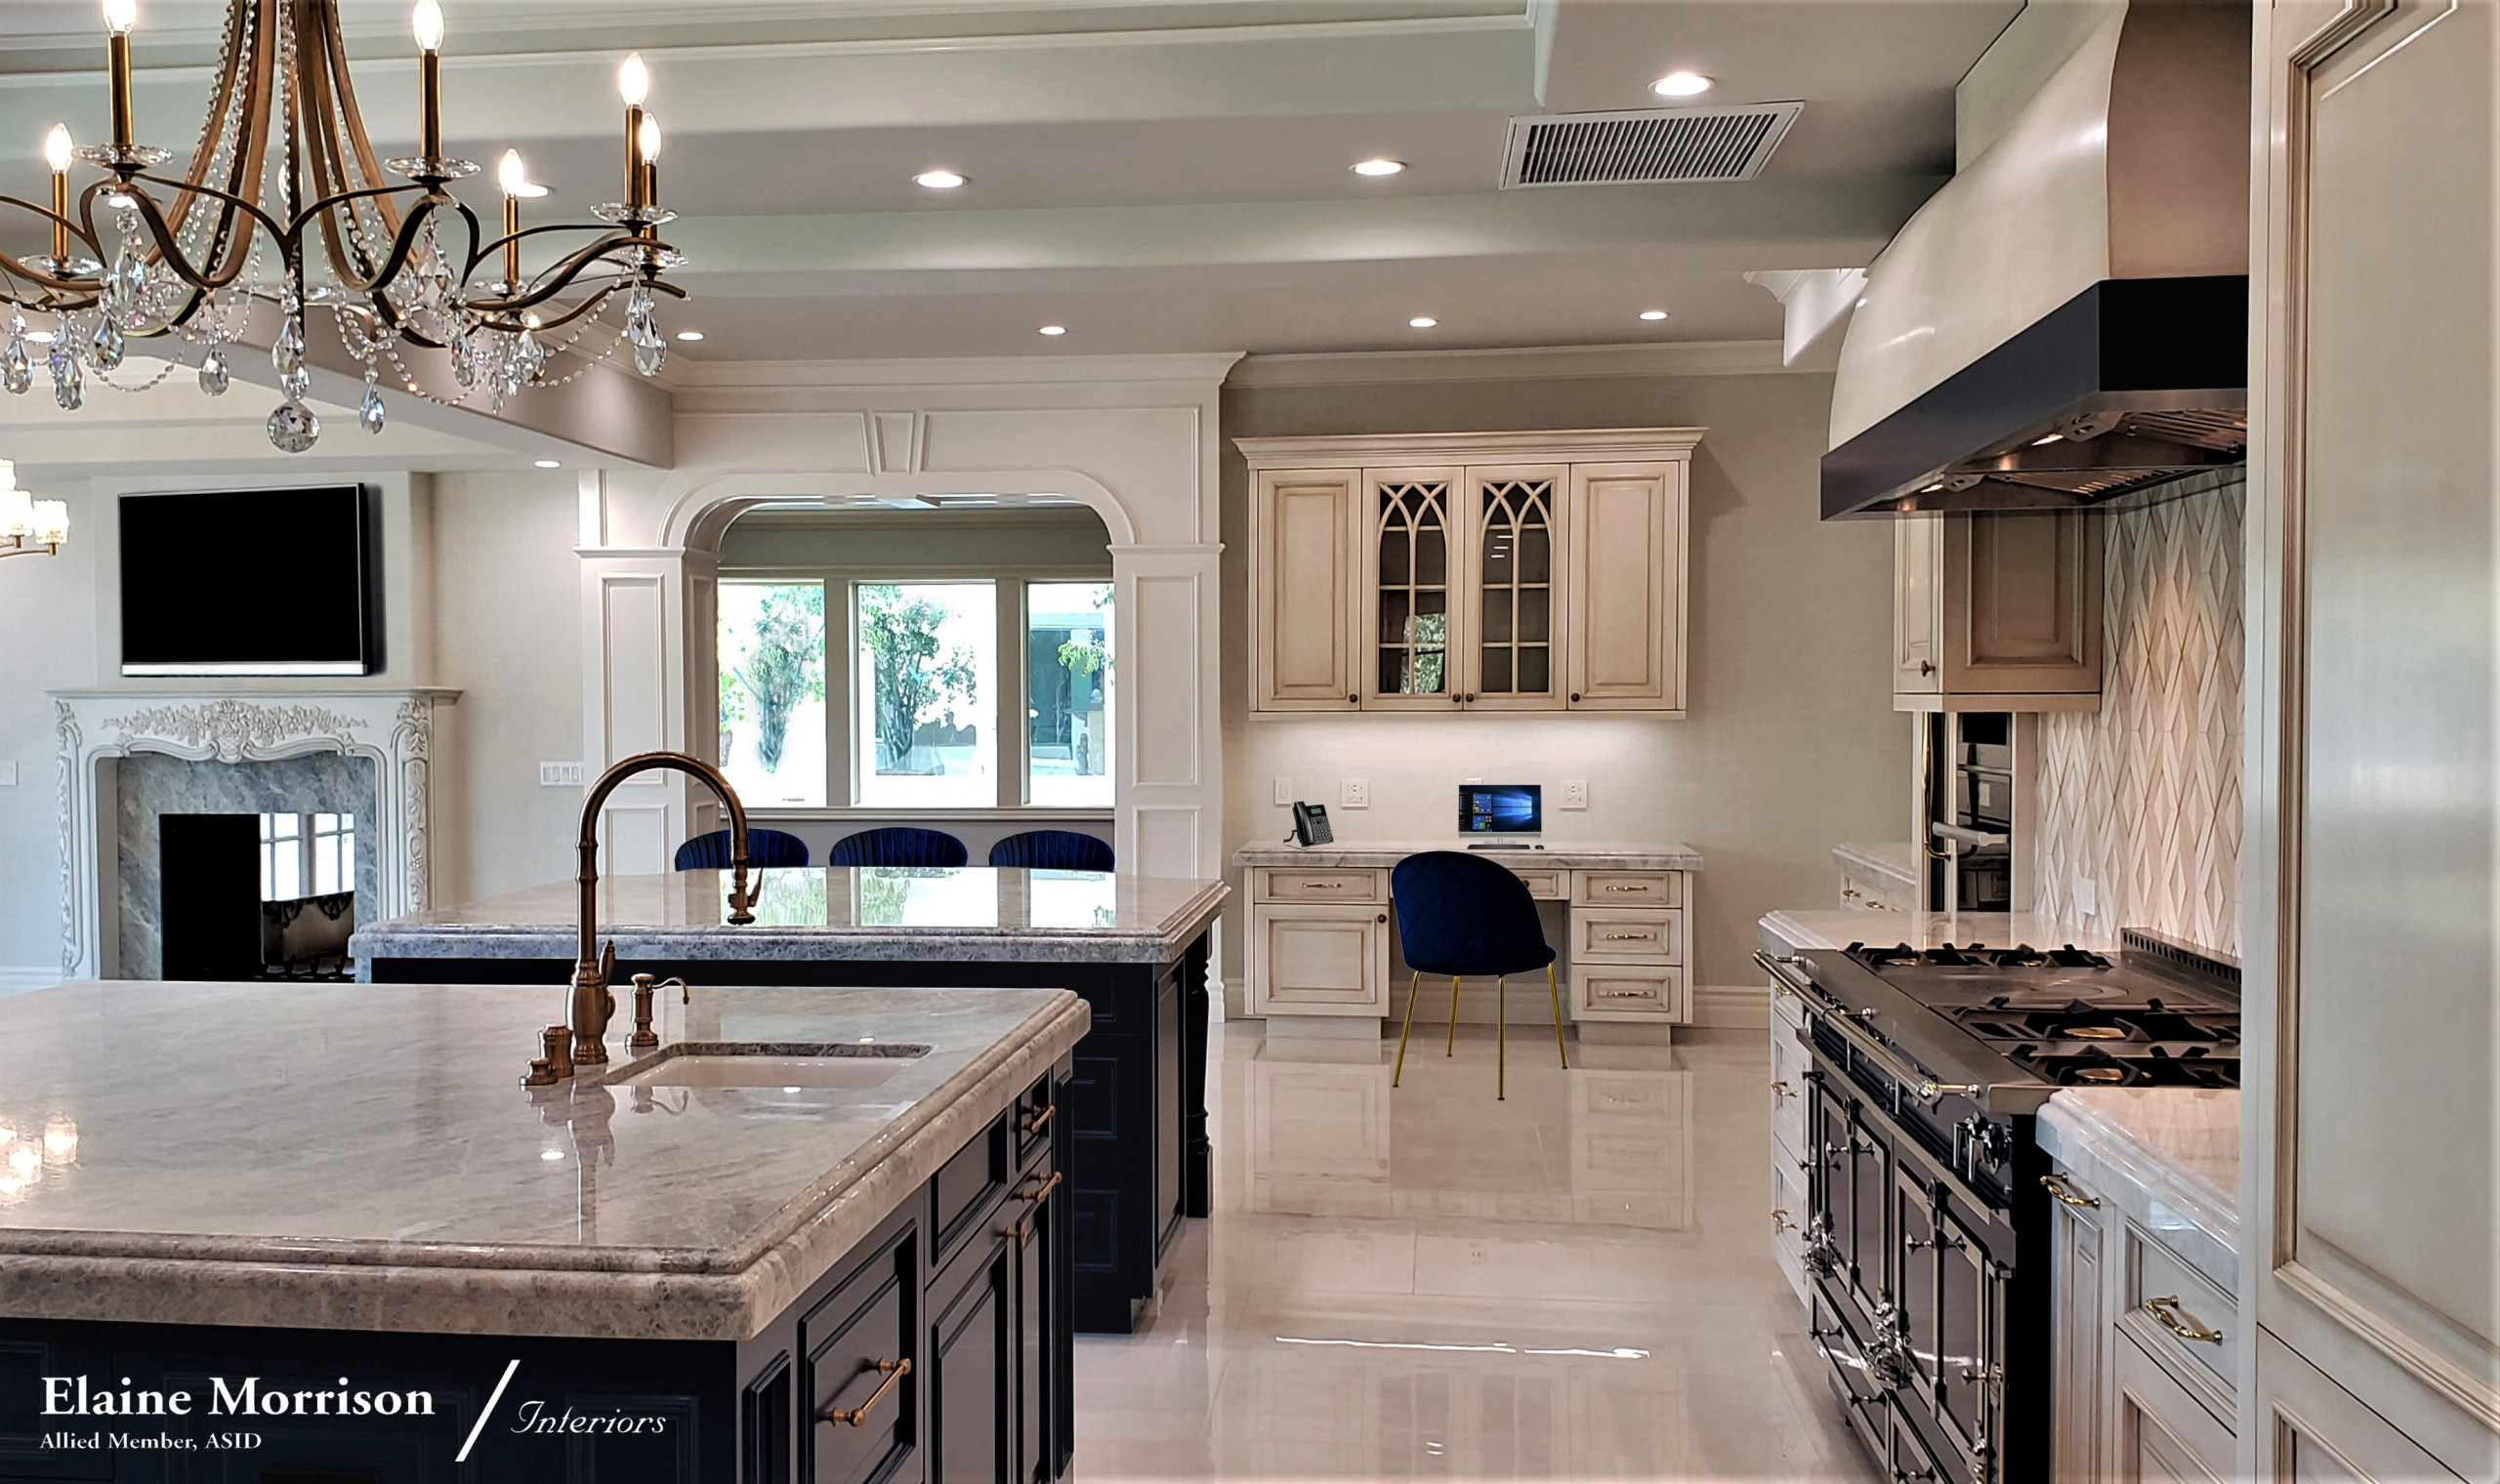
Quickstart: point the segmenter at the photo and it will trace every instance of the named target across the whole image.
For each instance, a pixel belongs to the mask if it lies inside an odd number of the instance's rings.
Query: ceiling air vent
[[[1548,115],[1512,118],[1501,187],[1680,183],[1751,179],[1762,169],[1803,108],[1802,102],[1789,102],[1719,107]]]

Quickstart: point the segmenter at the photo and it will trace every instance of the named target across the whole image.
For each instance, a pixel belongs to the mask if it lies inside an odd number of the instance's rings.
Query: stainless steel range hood
[[[1821,490],[1824,518],[1927,512],[2127,508],[2183,493],[2182,480],[2245,460],[2249,20],[2245,5],[2181,0],[2112,5],[1986,148],[1913,218],[1873,265],[1841,351]]]

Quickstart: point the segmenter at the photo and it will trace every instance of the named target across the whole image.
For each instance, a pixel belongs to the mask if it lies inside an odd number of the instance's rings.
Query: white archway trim
[[[660,547],[714,551],[729,520],[720,518],[726,506],[744,508],[779,501],[851,497],[895,498],[982,495],[1063,497],[1086,503],[1103,519],[1114,548],[1133,541],[1136,522],[1117,495],[1094,476],[1072,470],[1044,470],[870,474],[783,471],[725,473],[705,477],[672,498],[660,524]]]

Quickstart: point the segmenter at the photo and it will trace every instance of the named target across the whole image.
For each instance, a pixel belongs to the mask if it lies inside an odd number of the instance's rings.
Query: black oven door
[[[1835,1066],[1818,1051],[1807,1076],[1810,1087],[1808,1137],[1812,1149],[1809,1195],[1811,1221],[1820,1217],[1820,1228],[1810,1227],[1809,1241],[1827,1240],[1836,1264],[1835,1278],[1858,1304],[1860,1324],[1871,1323],[1890,1300],[1893,1280],[1887,1216],[1892,1172],[1891,1146],[1870,1122],[1873,1117]]]
[[[1922,1150],[1905,1151],[1894,1189],[1894,1212],[1898,1231],[1899,1298],[1914,1376],[1913,1385],[1947,1448],[1937,1449],[1940,1458],[1957,1453],[1966,1469],[1949,1469],[1955,1475],[1991,1480],[2002,1436],[2005,1321],[2009,1265],[1999,1261],[1992,1248],[2012,1254],[2012,1232],[1999,1214],[1974,1201],[1968,1188],[1951,1179]]]

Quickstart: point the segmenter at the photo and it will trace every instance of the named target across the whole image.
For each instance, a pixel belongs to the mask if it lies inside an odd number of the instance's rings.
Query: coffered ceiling
[[[618,193],[614,64],[628,48],[644,52],[668,138],[661,175],[693,301],[668,311],[669,328],[705,331],[693,360],[1214,350],[1297,351],[1776,339],[1780,308],[1745,270],[1863,265],[1951,168],[1953,85],[2019,7],[2018,0],[830,0],[803,4],[632,0],[446,0],[445,103],[452,151],[487,161],[516,146],[562,194],[532,211],[576,214]],[[1759,180],[1728,184],[1497,189],[1508,120],[1521,114],[1665,106],[1646,84],[1678,68],[1715,78],[1704,103],[1804,100],[1804,114]],[[102,34],[93,3],[9,0],[0,19],[0,192],[37,193],[39,139],[56,117],[86,139],[103,132]],[[221,4],[141,0],[139,132],[172,145],[196,134]],[[386,155],[414,143],[413,74],[403,0],[341,0],[366,116]],[[1405,161],[1402,175],[1366,180],[1348,167],[1375,155]],[[969,178],[944,193],[911,182],[935,166]]]

